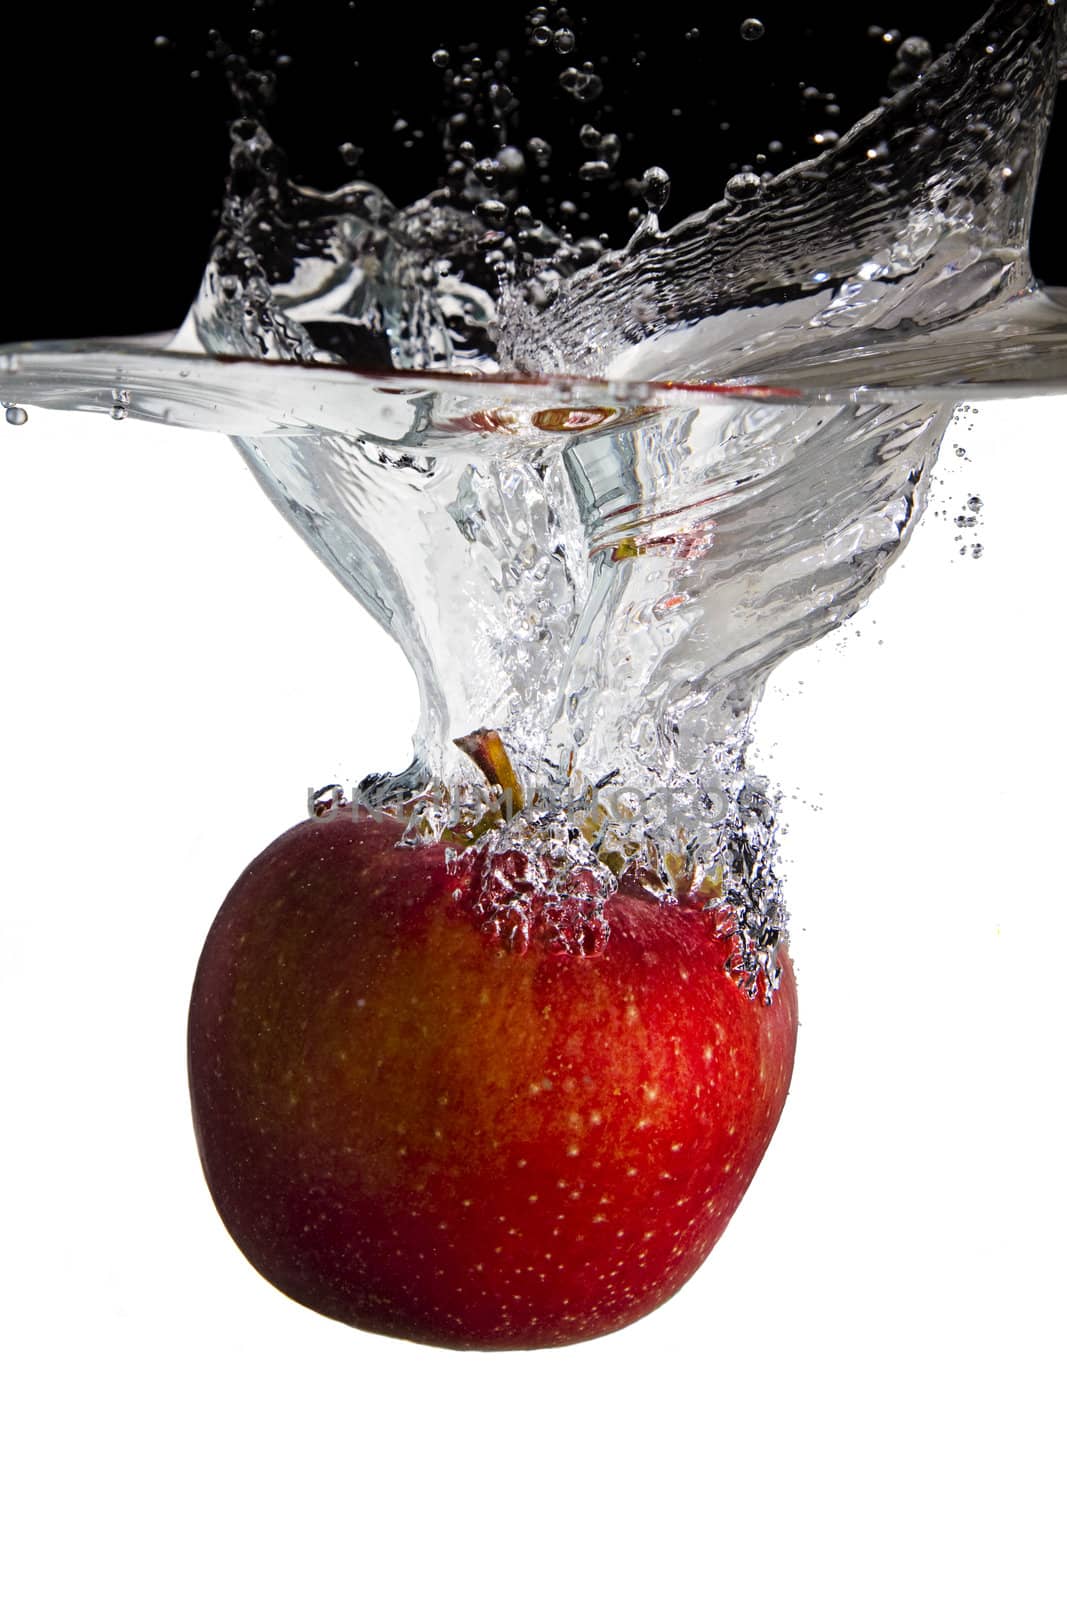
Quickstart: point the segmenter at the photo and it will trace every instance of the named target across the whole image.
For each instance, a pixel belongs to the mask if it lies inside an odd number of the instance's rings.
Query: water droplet
[[[748,17],[740,25],[740,37],[747,42],[753,42],[762,38],[765,32],[765,25],[760,19],[753,17]]]
[[[585,181],[597,181],[605,179],[610,176],[611,169],[608,162],[601,160],[595,160],[582,163],[579,168],[579,177]]]
[[[732,176],[725,185],[725,194],[731,201],[745,202],[758,198],[762,187],[762,181],[758,173],[742,171]]]
[[[347,166],[354,167],[358,164],[363,153],[362,148],[356,146],[347,140],[339,146],[339,153],[343,161]]]
[[[643,196],[649,210],[658,211],[665,207],[669,198],[671,183],[669,174],[662,167],[652,166],[644,172],[641,182]]]
[[[599,148],[601,141],[601,133],[593,124],[584,123],[579,132],[579,140],[586,148],[593,149]]]
[[[817,146],[821,148],[827,148],[836,144],[839,139],[839,135],[835,130],[827,129],[816,133],[812,137],[812,142]]]
[[[450,64],[451,58],[449,52],[445,49],[441,48],[434,51],[431,56],[432,64],[441,69],[447,68]]]
[[[930,58],[932,54],[932,49],[928,41],[920,36],[908,36],[901,43],[897,51],[897,58],[903,63],[918,66],[924,65]]]
[[[318,818],[329,814],[344,803],[344,790],[339,784],[330,784],[313,791],[309,789],[307,800],[309,816]]]
[[[28,412],[21,406],[12,404],[5,407],[5,419],[10,425],[19,426],[25,424],[28,420]]]

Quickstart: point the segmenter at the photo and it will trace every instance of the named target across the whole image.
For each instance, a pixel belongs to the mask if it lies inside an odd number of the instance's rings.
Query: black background
[[[477,41],[485,57],[509,47],[520,110],[508,136],[520,144],[535,133],[550,140],[559,156],[555,187],[580,161],[577,128],[584,120],[626,136],[619,170],[635,176],[651,163],[665,166],[674,181],[665,226],[718,196],[729,173],[777,138],[784,146],[772,167],[815,152],[811,136],[827,126],[842,132],[885,94],[896,48],[869,34],[872,25],[926,36],[937,51],[982,14],[981,0],[940,0],[936,7],[910,0],[844,4],[647,6],[640,24],[604,0],[571,6],[578,46],[571,58],[525,48],[527,6],[470,4],[426,17],[402,7],[334,0],[242,0],[242,4],[144,0],[138,5],[113,4],[63,18],[41,5],[7,9],[0,24],[2,164],[0,341],[146,332],[178,325],[196,290],[217,223],[235,107],[209,31],[256,64],[249,28],[262,30],[261,63],[286,53],[268,122],[296,177],[328,190],[360,175],[372,178],[401,203],[426,192],[444,177],[439,134],[443,80],[431,52]],[[1043,281],[1067,281],[1067,256],[1060,239],[1058,198],[1067,166],[1067,111],[1060,113],[1043,173],[1031,256]],[[561,69],[589,58],[607,86],[595,105],[579,105],[555,83]],[[596,192],[589,232],[606,225],[617,241],[630,195]],[[751,14],[765,22],[763,39],[743,42],[739,24]],[[365,152],[354,169],[338,153],[346,140]],[[832,93],[841,111],[828,116],[825,97]],[[804,99],[802,85],[816,87],[819,97]]]

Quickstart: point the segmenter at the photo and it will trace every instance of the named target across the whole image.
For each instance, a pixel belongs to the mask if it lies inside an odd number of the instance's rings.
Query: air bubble
[[[475,208],[479,216],[493,227],[499,227],[508,217],[508,207],[498,200],[483,200]]]
[[[14,426],[20,426],[28,422],[28,414],[25,408],[19,405],[10,404],[5,407],[5,421]]]
[[[585,181],[600,181],[610,176],[611,169],[608,162],[601,160],[593,160],[582,163],[579,168],[579,177]]]
[[[553,43],[557,52],[562,55],[569,54],[575,48],[575,35],[570,29],[560,28],[553,34]]]
[[[538,47],[544,47],[551,43],[553,38],[552,30],[547,26],[542,24],[534,28],[530,36],[532,44]]]
[[[494,158],[483,158],[474,164],[473,172],[477,179],[487,186],[495,185],[502,171]]]
[[[586,71],[570,68],[561,73],[559,81],[562,87],[576,99],[581,102],[588,103],[598,98],[603,91],[603,82],[597,74]]]
[[[347,141],[338,146],[338,151],[344,163],[350,167],[355,167],[359,162],[363,153],[362,149]]]
[[[762,38],[765,33],[765,25],[760,19],[753,17],[748,17],[740,24],[740,37],[747,42],[753,42]]]

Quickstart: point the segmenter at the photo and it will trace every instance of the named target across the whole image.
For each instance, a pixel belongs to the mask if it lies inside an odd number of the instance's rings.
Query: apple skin
[[[671,1297],[703,1262],[741,1199],[768,1145],[787,1096],[796,1039],[796,992],[789,960],[770,1004],[749,998],[726,972],[732,944],[706,910],[619,891],[605,904],[609,936],[595,954],[568,954],[536,938],[520,951],[489,933],[440,845],[396,848],[399,825],[345,809],[294,826],[253,861],[232,889],[210,930],[195,978],[189,1021],[189,1073],[194,1123],[205,1176],[222,1219],[247,1259],[283,1293],[323,1314],[366,1330],[448,1348],[488,1351],[565,1345],[622,1329]]]

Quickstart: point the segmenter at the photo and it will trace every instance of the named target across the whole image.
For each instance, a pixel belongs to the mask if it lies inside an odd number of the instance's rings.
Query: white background
[[[2,747],[0,949],[4,1249],[4,1449],[11,1473],[0,1575],[12,1596],[399,1597],[461,1594],[468,1600],[585,1600],[595,1597],[1048,1597],[1063,1595],[1063,1175],[1064,1090],[1062,680],[1066,569],[1061,485],[1067,403],[1000,403],[956,435],[969,452],[859,624],[783,668],[762,715],[765,758],[786,793],[788,880],[803,1020],[793,1090],[779,1132],[749,1195],[706,1267],[670,1305],[624,1333],[563,1351],[478,1357],[359,1335],[289,1303],[247,1267],[216,1218],[198,1167],[185,1094],[184,1011],[201,940],[224,892],[247,860],[302,812],[307,785],[406,763],[416,705],[401,658],[271,509],[226,441],[133,423],[33,412],[27,427],[0,429]],[[952,517],[971,492],[983,496],[982,560],[957,556]]]

